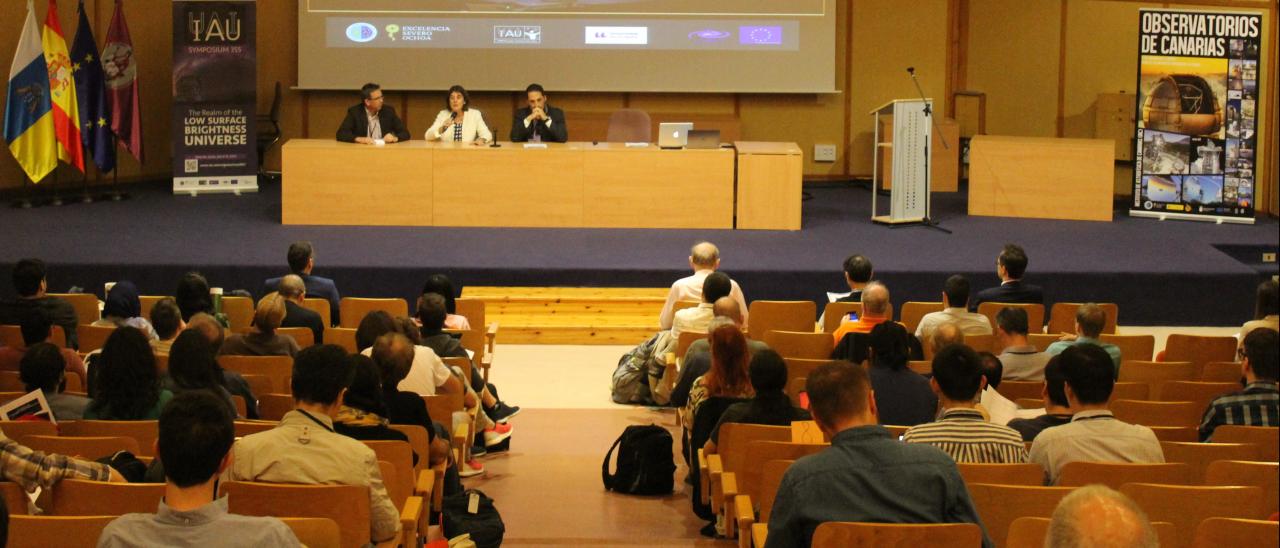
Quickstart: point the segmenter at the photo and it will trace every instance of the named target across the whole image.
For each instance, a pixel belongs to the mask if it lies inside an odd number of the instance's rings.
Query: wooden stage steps
[[[511,287],[489,287],[467,286],[461,297],[482,299],[485,303],[485,322],[498,322],[500,327],[497,342],[501,344],[627,345],[639,344],[658,331],[658,318],[669,288]]]

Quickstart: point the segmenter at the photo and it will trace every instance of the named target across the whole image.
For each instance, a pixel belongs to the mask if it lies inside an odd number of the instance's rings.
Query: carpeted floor
[[[1122,323],[1173,325],[1238,325],[1251,314],[1254,285],[1266,273],[1276,273],[1276,265],[1246,264],[1219,250],[1223,246],[1244,258],[1278,246],[1277,222],[1265,218],[1254,226],[1134,219],[1119,211],[1112,223],[969,217],[964,193],[935,195],[935,217],[955,233],[950,235],[920,227],[893,229],[870,223],[870,192],[860,188],[832,184],[805,186],[814,198],[805,202],[803,231],[353,227],[282,226],[279,222],[280,195],[278,185],[251,195],[172,196],[165,188],[141,188],[130,201],[6,211],[0,217],[0,278],[6,279],[12,263],[24,256],[40,256],[50,263],[50,290],[63,291],[73,285],[99,292],[103,282],[131,278],[145,294],[168,294],[183,271],[197,267],[217,286],[258,291],[261,280],[285,270],[284,252],[291,241],[308,239],[317,245],[317,274],[335,278],[344,295],[414,297],[427,273],[445,271],[462,285],[665,286],[685,272],[688,245],[705,238],[718,243],[723,251],[723,268],[739,281],[750,299],[822,299],[824,291],[841,289],[840,262],[852,252],[868,255],[896,301],[936,300],[947,274],[969,274],[976,289],[997,283],[993,264],[1003,242],[1020,242],[1031,256],[1028,281],[1046,286],[1049,302],[1091,300],[1120,303]],[[0,296],[9,294],[8,284],[0,284]]]

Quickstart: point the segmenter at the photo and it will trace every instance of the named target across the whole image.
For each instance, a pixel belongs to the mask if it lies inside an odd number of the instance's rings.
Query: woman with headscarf
[[[129,326],[139,329],[151,340],[159,338],[150,322],[141,315],[141,305],[138,288],[131,282],[122,280],[115,283],[107,293],[101,319],[93,322],[94,326],[114,327]]]

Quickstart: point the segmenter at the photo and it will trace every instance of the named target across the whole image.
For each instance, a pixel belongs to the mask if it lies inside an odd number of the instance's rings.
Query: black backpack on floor
[[[675,465],[673,458],[673,438],[665,428],[651,424],[628,426],[609,451],[602,464],[602,479],[606,489],[625,494],[648,495],[664,495],[673,492]],[[618,450],[616,473],[610,475],[609,470],[614,450]]]
[[[479,490],[472,489],[444,497],[442,504],[442,527],[445,538],[451,539],[467,533],[478,548],[497,548],[501,546],[505,531],[505,526],[495,506],[494,501]],[[472,507],[473,496],[476,500]]]

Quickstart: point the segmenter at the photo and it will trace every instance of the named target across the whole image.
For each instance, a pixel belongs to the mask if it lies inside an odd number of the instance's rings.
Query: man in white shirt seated
[[[1090,344],[1079,344],[1065,349],[1060,356],[1062,370],[1066,380],[1065,393],[1073,415],[1071,423],[1046,429],[1037,436],[1031,448],[1030,460],[1043,466],[1051,483],[1056,483],[1063,466],[1075,461],[1094,461],[1140,463],[1165,463],[1160,442],[1150,428],[1118,421],[1106,407],[1114,386],[1114,367],[1110,356],[1100,347]]]
[[[968,304],[970,292],[970,282],[962,275],[953,275],[946,280],[942,294],[944,310],[927,314],[922,318],[915,333],[916,337],[922,341],[930,337],[938,325],[947,322],[954,322],[967,335],[986,335],[992,333],[992,328],[987,317],[981,314],[968,312]]]
[[[998,356],[1003,366],[1003,378],[1007,380],[1024,381],[1044,381],[1044,370],[1051,356],[1046,353],[1038,351],[1028,340],[1029,322],[1026,310],[1019,308],[1006,307],[999,311],[996,317],[995,336],[1003,352]]]
[[[720,267],[720,256],[718,248],[712,243],[704,241],[694,245],[688,258],[690,267],[695,271],[692,275],[678,280],[672,284],[659,319],[660,328],[664,330],[671,329],[674,318],[674,306],[679,301],[703,301],[702,290],[705,278]],[[744,325],[748,320],[748,307],[740,287],[736,282],[731,281],[731,289],[729,296],[738,301],[743,317]]]
[[[278,483],[354,485],[368,487],[370,514],[370,539],[376,543],[396,537],[400,530],[399,515],[386,490],[374,451],[362,442],[333,431],[333,417],[342,405],[344,395],[355,374],[353,363],[341,347],[334,345],[316,345],[303,350],[295,357],[291,385],[296,409],[287,413],[275,429],[243,437],[232,448],[232,466],[227,474],[228,480]]]
[[[1101,341],[1100,337],[1106,323],[1106,314],[1100,307],[1093,303],[1085,303],[1076,310],[1075,335],[1065,335],[1058,341],[1053,343],[1046,349],[1046,353],[1051,356],[1059,354],[1070,346],[1087,344],[1099,347],[1111,357],[1117,377],[1122,361],[1121,351],[1118,346]]]

